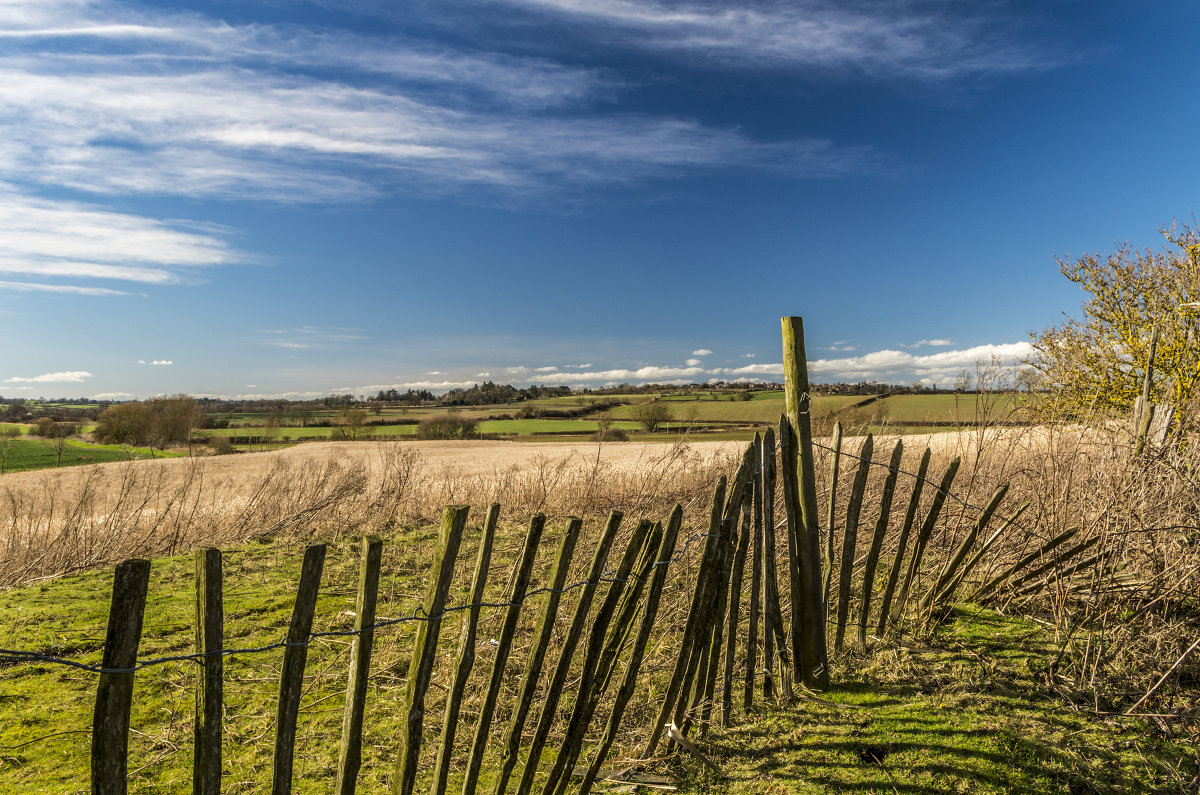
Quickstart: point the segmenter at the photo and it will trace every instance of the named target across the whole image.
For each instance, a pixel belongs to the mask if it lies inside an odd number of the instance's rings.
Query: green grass
[[[768,707],[727,729],[714,731],[702,746],[728,778],[719,781],[697,761],[685,756],[675,770],[689,782],[684,791],[766,795],[788,793],[857,792],[1023,793],[1182,792],[1197,773],[1194,750],[1186,738],[1169,739],[1136,720],[1105,718],[1067,704],[1046,688],[1045,670],[1058,651],[1052,632],[1022,619],[966,606],[957,608],[937,636],[927,642],[912,641],[865,656],[855,655],[834,665],[834,688],[818,702],[807,702],[794,709]]]
[[[187,453],[158,451],[147,448],[130,448],[118,445],[99,445],[69,438],[62,454],[61,467],[130,460],[131,458],[176,457]],[[5,463],[5,473],[53,468],[57,465],[57,454],[49,442],[34,437],[21,437],[12,440]]]
[[[1196,772],[1190,740],[1153,733],[1137,720],[1105,720],[1068,705],[1046,687],[1045,671],[1058,650],[1052,633],[1030,621],[965,606],[956,608],[935,637],[835,659],[833,691],[789,707],[761,705],[749,716],[737,709],[733,727],[713,730],[697,744],[723,771],[719,780],[686,753],[655,769],[667,773],[686,791],[758,795],[830,792],[1177,792]],[[19,664],[0,668],[0,792],[85,792],[96,675],[46,664]],[[0,592],[0,635],[7,645],[96,664],[100,660],[112,574],[103,570]],[[169,793],[187,790],[191,761],[191,708],[197,673],[194,663],[178,662],[150,666],[136,675],[130,743],[131,792]],[[273,643],[285,635],[301,558],[300,545],[279,541],[231,549],[224,554],[226,645],[249,647]],[[268,789],[280,649],[236,655],[226,660],[225,793],[257,793]],[[327,792],[334,774],[348,659],[347,646],[341,638],[324,638],[310,646],[296,752],[296,792]],[[402,624],[379,631],[368,697],[362,792],[383,792],[395,761],[413,624]],[[182,555],[153,561],[140,659],[187,653],[193,649],[193,557]],[[407,616],[420,601],[434,534],[431,528],[408,528],[385,546],[379,616]],[[330,544],[314,626],[319,631],[348,627],[354,607],[356,544],[346,541]],[[498,598],[523,527],[502,527],[487,599]],[[426,750],[436,744],[442,701],[435,686],[426,709]],[[436,682],[445,683],[457,635],[457,621],[444,630]],[[466,541],[450,602],[462,601],[474,543]],[[635,702],[634,723],[652,718],[656,704]],[[489,612],[479,637],[493,638],[501,612]],[[659,681],[670,668],[662,658],[645,674]],[[482,677],[489,669],[486,642],[473,676]],[[522,632],[530,632],[536,610],[526,610]],[[523,665],[520,640],[509,666]],[[555,542],[552,532],[541,557],[544,565]],[[469,724],[460,730],[459,753],[471,732]],[[485,772],[496,766],[494,739]],[[423,790],[428,788],[428,765],[422,771]]]

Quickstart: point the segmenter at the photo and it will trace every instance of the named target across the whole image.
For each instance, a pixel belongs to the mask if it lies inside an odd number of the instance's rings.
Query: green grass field
[[[883,644],[868,654],[852,653],[833,658],[832,690],[790,705],[764,703],[760,694],[754,713],[737,712],[729,729],[716,725],[696,744],[721,771],[720,779],[694,756],[677,754],[652,766],[685,792],[743,795],[838,792],[1052,793],[1181,792],[1195,771],[1193,739],[1149,730],[1138,720],[1105,719],[1065,701],[1045,678],[1062,645],[1050,630],[1020,617],[960,605],[934,636]],[[4,720],[0,721],[0,792],[86,792],[96,674],[46,664],[7,665],[2,671]],[[101,656],[112,576],[108,569],[12,589],[0,593],[0,633],[7,646],[97,664]],[[185,790],[191,777],[193,700],[198,668],[188,661],[150,665],[136,674],[129,748],[132,792],[156,794]],[[255,793],[269,790],[281,649],[229,656],[225,661],[224,792]],[[275,643],[285,635],[303,550],[296,542],[277,541],[228,549],[225,554],[225,644],[245,648]],[[346,681],[347,642],[331,636],[309,646],[295,754],[296,792],[327,792],[333,783]],[[396,761],[413,623],[378,630],[367,702],[361,792],[385,792]],[[183,555],[153,561],[139,659],[185,654],[193,651],[193,556]],[[384,547],[379,616],[408,616],[420,602],[435,533],[427,527],[407,529]],[[330,545],[316,608],[316,631],[349,628],[355,605],[356,543],[348,539]],[[499,600],[523,526],[502,526],[485,599]],[[665,678],[679,637],[669,633],[658,638],[646,677]],[[434,682],[447,682],[458,632],[456,620],[443,630]],[[426,704],[426,757],[441,725],[443,691],[434,686]],[[463,599],[474,551],[464,548],[450,602]],[[629,722],[641,726],[656,713],[641,687]],[[464,754],[478,697],[467,703],[456,754]],[[484,765],[484,786],[492,782],[500,743],[494,734]],[[485,610],[480,638],[493,638],[502,613]],[[472,676],[476,684],[490,671],[486,642]],[[528,610],[518,638],[529,638],[536,610]],[[428,791],[430,764],[419,773],[420,791]],[[508,665],[518,671],[523,657],[515,651]],[[547,553],[533,582],[544,582]],[[571,594],[558,620],[570,615]],[[460,787],[461,764],[450,785]],[[671,598],[686,602],[687,588]]]
[[[70,439],[63,450],[61,466],[71,466],[102,463],[152,457],[175,457],[187,454],[178,452],[163,452],[146,448],[132,448],[116,445],[98,445]],[[57,465],[57,453],[48,442],[37,438],[24,437],[13,440],[5,460],[5,473],[51,468]]]

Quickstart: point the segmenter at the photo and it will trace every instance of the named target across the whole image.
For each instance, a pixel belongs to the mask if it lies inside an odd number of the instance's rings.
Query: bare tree
[[[634,406],[631,412],[633,419],[641,425],[647,432],[652,433],[656,431],[663,425],[673,419],[671,409],[666,403],[656,400]]]

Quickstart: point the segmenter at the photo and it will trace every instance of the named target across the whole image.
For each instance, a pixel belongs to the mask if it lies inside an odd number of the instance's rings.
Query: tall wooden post
[[[223,682],[223,658],[220,653],[223,641],[222,558],[220,550],[213,548],[197,549],[195,560],[196,570],[196,653],[206,655],[199,660],[201,674],[196,693],[194,720],[193,792],[197,795],[217,795],[221,787]]]
[[[424,699],[432,676],[443,613],[469,511],[469,506],[458,505],[445,507],[423,609],[427,619],[419,624],[410,660],[406,689],[405,719],[401,727],[401,742],[400,753],[391,787],[392,795],[412,795],[418,770],[424,722]]]
[[[98,795],[124,795],[127,791],[127,769],[128,731],[134,679],[132,669],[135,665],[142,629],[150,566],[150,561],[143,559],[132,559],[121,563],[115,571],[107,631],[101,667],[121,671],[101,673],[97,689],[92,728],[91,767],[92,792]]]
[[[353,795],[361,762],[361,746],[366,694],[370,666],[383,542],[378,537],[368,536],[361,540],[359,582],[354,627],[356,633],[353,637],[350,659],[350,668],[335,790],[340,795]]]
[[[830,686],[826,644],[825,609],[822,589],[819,538],[818,503],[816,490],[810,416],[811,401],[805,352],[802,317],[783,317],[781,322],[785,383],[786,421],[790,428],[794,447],[789,467],[792,482],[786,491],[794,528],[789,528],[789,539],[794,545],[794,565],[798,568],[793,579],[800,588],[792,594],[796,675],[810,690],[825,691]]]

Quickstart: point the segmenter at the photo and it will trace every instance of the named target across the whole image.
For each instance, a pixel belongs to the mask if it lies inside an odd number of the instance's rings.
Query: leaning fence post
[[[196,653],[204,656],[199,659],[200,677],[196,692],[193,733],[194,737],[193,792],[197,795],[217,795],[221,788],[223,677],[223,657],[221,652],[223,640],[222,555],[218,548],[201,548],[195,554],[196,622]]]
[[[852,486],[845,522],[842,547],[834,646],[835,651],[840,651],[848,618],[854,564],[857,545],[857,535],[862,503],[873,456],[873,437],[869,432],[859,453],[860,458]]]
[[[614,706],[592,763],[585,773],[579,789],[580,795],[588,793],[603,761],[610,749],[628,703],[633,694],[645,650],[657,616],[659,602],[681,521],[681,512],[674,511],[665,532],[660,537],[657,526],[650,542],[651,549],[657,545],[658,555],[648,557],[649,565],[641,570],[640,575],[644,580],[652,567],[654,572],[647,595],[642,620],[622,682],[617,691]]]
[[[368,536],[361,540],[359,582],[350,659],[350,670],[342,730],[335,792],[341,795],[354,795],[361,762],[362,730],[372,647],[382,550],[382,542],[378,537]]]
[[[730,602],[728,616],[729,625],[725,656],[722,702],[722,726],[729,726],[732,709],[733,674],[738,637],[737,632],[739,621],[740,601],[747,549],[750,541],[752,518],[753,487],[751,482],[747,482],[744,492],[741,529],[737,544],[730,587]]]
[[[537,514],[532,517],[520,558],[513,570],[507,608],[497,646],[488,687],[477,722],[473,741],[464,775],[462,795],[471,795],[475,792],[492,719],[503,681],[503,676],[541,538],[545,524],[545,515]]]
[[[754,464],[753,493],[753,533],[748,637],[746,670],[744,680],[743,708],[747,713],[752,709],[758,660],[757,652],[762,575],[763,521],[762,478],[763,461],[760,436],[756,433],[754,443],[756,451]]]
[[[719,545],[721,508],[724,500],[727,479],[723,476],[718,479],[713,497],[708,534],[698,569],[696,581],[680,647],[657,719],[650,730],[650,736],[639,755],[643,760],[653,754],[658,742],[675,712],[677,701],[686,700],[689,694],[688,687],[695,672],[693,666],[693,647],[699,643],[699,636],[702,629],[699,625],[705,590]]]
[[[150,567],[150,561],[143,559],[131,559],[119,564],[115,570],[107,631],[101,665],[107,672],[101,672],[97,688],[92,731],[91,760],[92,792],[96,795],[124,795],[127,791],[127,768],[128,734],[137,651],[140,642]]]
[[[858,627],[859,648],[866,651],[867,627],[871,602],[875,584],[875,574],[890,516],[891,507],[903,451],[903,443],[898,441],[894,447],[890,460],[881,498],[879,514],[875,525],[871,543],[863,570],[863,586]]]
[[[554,628],[554,624],[575,546],[583,521],[570,516],[550,573],[550,583],[543,610],[536,628],[534,644],[527,658],[517,705],[512,716],[506,745],[503,751],[499,771],[493,791],[497,795],[502,795],[517,761],[522,739],[522,733]]]
[[[276,738],[272,782],[272,792],[276,795],[284,795],[291,792],[294,748],[297,715],[303,683],[303,676],[315,607],[326,550],[324,543],[306,547],[292,618],[287,636],[281,673],[276,715]]]
[[[764,558],[763,591],[764,613],[767,619],[765,634],[766,642],[764,646],[766,669],[773,672],[776,655],[780,659],[781,687],[783,698],[789,702],[792,696],[790,663],[787,640],[781,613],[777,569],[777,549],[775,531],[775,501],[776,485],[775,434],[773,428],[768,428],[763,439],[763,465],[764,527]],[[773,673],[764,681],[764,697],[774,697]]]
[[[892,600],[902,566],[908,540],[916,515],[931,456],[930,447],[925,447],[914,482],[891,566],[887,576],[884,593],[881,600],[876,634],[881,637],[885,634]]]
[[[581,751],[586,731],[593,715],[593,697],[601,688],[601,683],[607,676],[607,671],[601,670],[607,633],[622,595],[634,592],[638,584],[631,576],[635,563],[645,544],[646,538],[653,525],[644,519],[635,527],[604,600],[594,617],[580,673],[575,700],[562,743],[540,795],[556,795],[564,791],[569,781],[570,771]],[[673,514],[683,512],[677,503]]]
[[[493,543],[501,505],[495,502],[490,505],[486,515],[476,560],[469,600],[471,606],[463,618],[454,677],[447,696],[442,735],[435,766],[434,781],[431,791],[435,795],[443,795],[446,789],[459,713],[468,678],[474,663],[477,622],[480,614]]]
[[[832,451],[830,470],[830,481],[827,508],[827,533],[824,554],[825,571],[823,573],[823,594],[826,605],[829,603],[834,563],[835,549],[834,529],[836,525],[837,493],[843,432],[841,422],[837,420],[834,425],[831,445]]]
[[[424,701],[434,665],[445,603],[449,592],[463,532],[468,518],[469,506],[453,505],[445,508],[423,609],[425,619],[419,622],[408,671],[404,713],[405,719],[401,727],[401,746],[391,790],[394,795],[411,795],[415,785],[424,721]]]
[[[541,759],[542,750],[557,715],[558,702],[570,671],[576,648],[584,630],[595,591],[604,573],[604,568],[623,515],[620,511],[611,511],[599,541],[595,548],[591,564],[574,613],[547,688],[547,693],[532,739],[526,744],[527,756],[516,791],[517,795],[528,795]]]
[[[896,613],[903,614],[911,587],[919,571],[921,561],[929,539],[933,531],[950,488],[961,463],[961,459],[956,457],[950,463],[937,490],[932,499],[929,510],[915,540],[909,568],[896,601]]]

